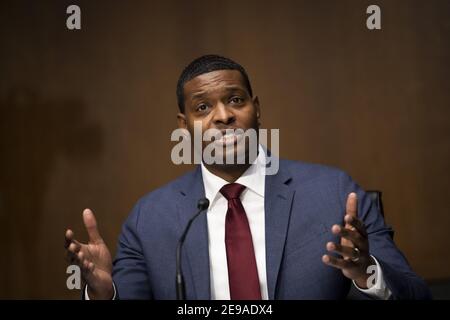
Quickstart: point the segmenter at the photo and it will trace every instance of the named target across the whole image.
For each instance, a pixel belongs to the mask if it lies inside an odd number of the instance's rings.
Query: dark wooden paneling
[[[95,209],[103,236],[114,251],[121,224],[138,197],[172,179],[188,169],[170,164],[170,134],[176,123],[175,83],[182,67],[196,56],[206,53],[218,53],[234,58],[246,67],[262,105],[262,124],[268,128],[280,128],[282,157],[338,166],[351,174],[364,188],[382,190],[387,221],[396,229],[396,240],[416,271],[428,279],[450,277],[449,237],[450,97],[448,71],[450,67],[450,1],[375,1],[382,9],[382,31],[368,31],[365,27],[365,9],[373,1],[77,1],[82,9],[82,31],[65,30],[65,9],[69,1],[2,1],[0,5],[0,249],[2,253],[0,297],[17,298],[79,298],[79,293],[66,290],[63,236],[66,227],[72,227],[81,238],[85,238],[81,220],[81,209],[88,207]]]

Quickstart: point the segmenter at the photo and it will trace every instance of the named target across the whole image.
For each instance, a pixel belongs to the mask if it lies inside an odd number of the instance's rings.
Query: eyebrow
[[[201,98],[206,95],[207,92],[205,91],[200,91],[202,92],[198,92],[191,95],[191,100],[193,100],[197,98]]]
[[[230,91],[235,90],[241,90],[241,91],[245,89],[240,86],[236,85],[227,85],[223,87],[227,88],[226,89]]]
[[[228,91],[240,91],[245,92],[245,89],[240,86],[236,85],[225,85],[224,88]],[[207,93],[207,91],[199,91],[199,92],[192,94],[191,99],[192,100],[204,97]]]

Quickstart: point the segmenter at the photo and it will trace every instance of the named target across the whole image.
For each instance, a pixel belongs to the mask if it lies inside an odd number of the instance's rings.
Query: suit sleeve
[[[140,203],[138,202],[129,216],[123,225],[119,239],[116,257],[113,266],[113,279],[116,287],[117,299],[152,299],[151,288],[146,263],[143,254],[142,247],[138,233],[138,228],[140,212]]]
[[[366,193],[346,174],[342,173],[340,177],[340,202],[344,213],[345,209],[347,197],[350,192],[356,192],[358,199],[358,216],[365,224],[368,234],[370,254],[376,258],[380,265],[387,286],[392,293],[391,299],[431,299],[431,294],[424,280],[414,273],[408,263],[405,257],[396,246],[393,240],[393,230],[385,224],[384,218]]]

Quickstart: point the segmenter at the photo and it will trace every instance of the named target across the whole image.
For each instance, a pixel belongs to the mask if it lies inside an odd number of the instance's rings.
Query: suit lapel
[[[286,239],[293,196],[295,192],[288,187],[287,183],[291,178],[288,172],[284,170],[280,162],[280,167],[279,172],[275,175],[270,175],[266,176],[265,197],[265,216],[266,258],[267,280],[269,299],[275,299],[277,281],[284,250],[284,246]]]
[[[195,299],[210,299],[210,276],[208,244],[207,219],[206,213],[203,213],[193,222],[184,243],[183,250],[185,254],[182,258],[187,257],[186,261],[183,262],[183,266],[189,266],[183,269],[185,279],[191,277],[194,288]],[[200,166],[198,166],[189,179],[187,179],[185,184],[180,188],[181,198],[178,209],[180,236],[189,220],[197,211],[197,203],[199,199],[205,197],[204,187],[201,172]],[[188,287],[186,291],[188,294]]]

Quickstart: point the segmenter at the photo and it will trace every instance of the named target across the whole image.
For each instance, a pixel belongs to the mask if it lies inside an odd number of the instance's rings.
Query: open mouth
[[[244,136],[244,135],[241,131],[243,130],[238,130],[238,132],[237,132],[233,130],[227,130],[225,134],[224,132],[220,137],[220,138],[214,140],[214,144],[222,146],[233,145],[237,144]]]

